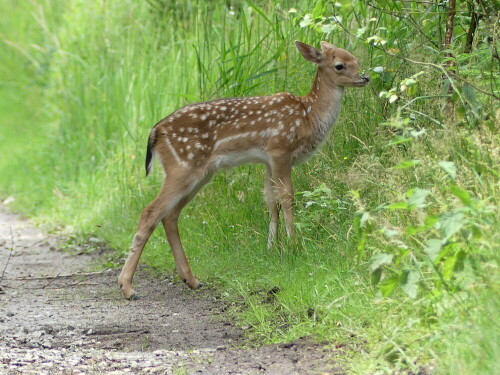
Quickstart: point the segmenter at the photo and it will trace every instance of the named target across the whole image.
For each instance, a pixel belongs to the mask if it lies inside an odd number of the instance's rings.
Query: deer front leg
[[[283,209],[285,221],[285,226],[288,237],[293,237],[295,233],[293,225],[294,214],[293,213],[293,205],[294,195],[291,177],[291,161],[286,157],[281,158],[273,158],[272,174],[272,178],[281,206]]]
[[[268,238],[267,247],[270,248],[274,242],[277,236],[278,229],[279,211],[279,202],[277,198],[273,180],[272,175],[272,171],[270,167],[267,167],[267,171],[265,179],[265,189],[264,189],[266,201],[268,206],[270,216],[270,220],[268,234]]]

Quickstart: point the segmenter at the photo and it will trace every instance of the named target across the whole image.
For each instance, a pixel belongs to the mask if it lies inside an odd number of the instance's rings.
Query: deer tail
[[[146,154],[145,166],[146,172],[146,176],[148,176],[153,166],[154,157],[154,153],[153,153],[156,140],[156,127],[154,127],[151,131],[148,140]]]

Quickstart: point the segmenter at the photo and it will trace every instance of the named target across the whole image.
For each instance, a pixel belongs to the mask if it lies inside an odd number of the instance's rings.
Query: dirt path
[[[334,351],[330,348],[311,344],[305,340],[281,345],[268,345],[255,349],[241,349],[245,342],[241,331],[225,320],[216,298],[209,290],[193,291],[167,278],[159,279],[147,275],[147,270],[140,268],[136,282],[142,298],[136,302],[121,299],[117,284],[117,269],[94,274],[89,271],[93,260],[87,255],[71,255],[58,249],[57,240],[45,234],[17,216],[0,211],[0,278],[0,329],[0,374],[175,374],[179,375],[270,374],[282,375],[301,374],[344,374],[333,361]]]

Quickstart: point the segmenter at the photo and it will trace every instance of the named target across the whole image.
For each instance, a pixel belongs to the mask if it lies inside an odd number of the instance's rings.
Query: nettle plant
[[[481,238],[488,235],[486,229],[494,212],[493,207],[478,199],[474,198],[465,190],[454,183],[455,165],[450,162],[437,163],[450,176],[441,188],[431,189],[410,188],[405,194],[405,200],[379,207],[399,222],[394,225],[388,223],[375,229],[373,223],[364,226],[363,230],[369,231],[369,245],[383,251],[373,254],[370,263],[370,268],[373,284],[377,286],[383,296],[389,296],[399,287],[409,296],[416,299],[419,289],[438,297],[443,292],[456,292],[461,290],[461,279],[459,273],[464,270],[464,264],[467,259],[473,266],[474,260],[481,252]],[[397,210],[401,213],[394,214]]]
[[[484,252],[482,239],[489,237],[496,207],[476,197],[459,184],[460,167],[452,161],[442,160],[419,160],[413,159],[402,161],[391,168],[399,170],[412,169],[419,166],[425,169],[427,175],[432,177],[423,182],[426,188],[414,187],[407,190],[399,201],[384,204],[372,212],[365,209],[358,192],[353,192],[353,199],[358,208],[358,216],[354,223],[358,237],[358,249],[359,255],[367,250],[374,255],[370,259],[370,269],[372,282],[382,296],[387,297],[399,289],[412,298],[417,298],[421,294],[437,298],[444,293],[455,293],[463,290],[465,285],[481,275],[476,266],[478,260]],[[380,93],[380,97],[398,105],[394,116],[387,122],[381,125],[390,128],[394,136],[388,143],[387,147],[399,147],[403,144],[408,149],[425,134],[425,128],[418,128],[416,118],[420,116],[437,123],[441,122],[411,107],[417,100],[430,98],[434,96],[413,96],[418,90],[419,79],[425,72],[421,72],[401,81],[398,87]]]
[[[335,226],[343,219],[343,213],[349,212],[350,203],[341,199],[324,183],[323,183],[311,191],[296,192],[300,198],[297,214],[296,228],[300,231],[302,235],[308,238],[318,234],[318,227],[333,231]]]

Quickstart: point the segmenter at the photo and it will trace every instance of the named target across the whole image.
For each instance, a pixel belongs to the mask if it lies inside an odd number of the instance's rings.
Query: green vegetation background
[[[160,119],[187,103],[221,97],[264,95],[281,91],[307,94],[316,68],[301,58],[292,44],[296,39],[315,45],[325,39],[354,53],[373,82],[366,88],[347,91],[339,121],[319,153],[312,160],[294,169],[298,239],[294,243],[283,238],[273,249],[266,249],[267,219],[262,196],[263,167],[245,166],[220,173],[184,211],[180,223],[181,233],[194,273],[205,282],[215,285],[233,306],[231,311],[255,343],[279,342],[307,336],[346,348],[345,364],[352,373],[395,373],[434,368],[437,374],[499,374],[499,299],[498,162],[498,5],[491,1],[458,1],[452,44],[445,45],[448,2],[344,1],[162,1],[41,0],[0,2],[0,47],[0,195],[13,210],[21,211],[46,227],[73,236],[75,242],[95,237],[116,250],[104,260],[106,266],[121,266],[142,208],[156,195],[163,177],[158,165],[151,177],[144,178],[143,166],[146,141],[150,128]],[[172,272],[175,267],[161,229],[156,231],[146,249],[142,260],[160,272]],[[480,17],[470,51],[464,52],[474,16]]]

